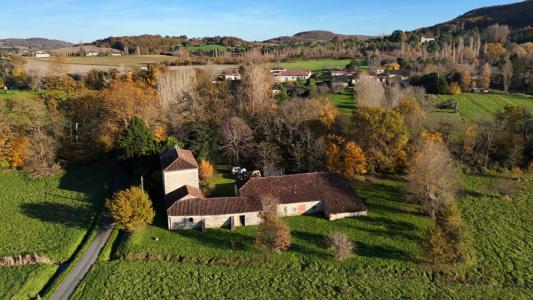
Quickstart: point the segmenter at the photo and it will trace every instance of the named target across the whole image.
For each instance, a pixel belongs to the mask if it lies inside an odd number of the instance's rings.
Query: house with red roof
[[[197,163],[189,150],[177,149],[160,155],[165,193],[165,204],[169,230],[217,228],[224,227],[234,228],[238,226],[257,225],[260,221],[260,214],[263,210],[262,198],[267,195],[272,196],[279,201],[277,208],[278,212],[281,216],[289,216],[311,214],[323,214],[329,221],[349,217],[364,216],[368,213],[365,206],[354,190],[350,181],[346,176],[338,172],[320,172],[264,177],[253,177],[236,189],[236,197],[226,197],[206,198],[198,187],[198,177],[195,182],[192,177],[197,176]],[[196,167],[196,174],[192,171]]]

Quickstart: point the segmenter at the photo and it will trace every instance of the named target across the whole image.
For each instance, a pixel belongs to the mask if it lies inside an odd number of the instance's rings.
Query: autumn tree
[[[213,177],[215,174],[215,169],[213,165],[207,160],[203,159],[201,159],[199,163],[199,171],[200,183],[200,187],[204,195],[208,195],[215,187],[215,185],[213,181]]]
[[[487,45],[487,49],[486,53],[487,57],[490,61],[494,61],[503,57],[506,53],[506,49],[499,43],[488,43]]]
[[[292,242],[290,229],[282,220],[278,213],[279,200],[270,195],[266,195],[261,198],[263,209],[259,216],[261,220],[257,228],[255,236],[255,242],[259,245],[274,253],[279,253],[288,249]]]
[[[355,88],[356,93],[353,94],[357,100],[358,105],[364,107],[376,108],[377,107],[386,107],[385,91],[381,82],[376,79],[365,74],[361,74]]]
[[[453,95],[460,95],[461,93],[461,89],[460,85],[456,82],[452,82],[449,86],[449,93]]]
[[[232,117],[222,125],[220,134],[221,138],[221,150],[231,163],[238,165],[252,153],[253,153],[253,133],[252,131],[245,121],[238,117]]]
[[[99,93],[102,100],[100,127],[100,131],[98,135],[98,140],[104,147],[108,151],[112,149],[118,136],[129,123],[132,118],[137,116],[143,120],[149,128],[154,128],[160,124],[161,112],[156,91],[151,87],[141,82],[134,82],[115,80],[106,88]]]
[[[436,142],[426,139],[419,150],[415,153],[408,168],[408,177],[409,184],[408,189],[411,199],[420,204],[425,213],[435,218],[438,211],[454,200],[458,189],[458,179],[459,175],[449,151],[444,143]]]
[[[152,202],[147,194],[140,187],[134,187],[115,193],[113,197],[106,202],[106,207],[114,220],[125,230],[130,232],[136,230],[141,226],[145,224],[151,224],[155,215],[155,213],[152,207]]]
[[[353,128],[351,132],[353,139],[365,152],[368,171],[372,173],[377,172],[395,172],[401,170],[405,165],[407,158],[407,152],[408,132],[402,114],[396,111],[388,110],[381,108],[375,108],[359,107],[354,112],[352,119]]]
[[[367,162],[365,156],[361,147],[354,142],[350,141],[344,145],[343,154],[343,170],[346,175],[352,177],[359,174],[364,174],[367,172],[366,167]]]
[[[134,116],[128,125],[123,131],[117,140],[115,149],[120,160],[125,160],[133,158],[139,158],[144,156],[153,154],[156,149],[156,142],[152,133],[141,118]]]
[[[472,264],[475,258],[475,253],[471,238],[467,227],[462,220],[457,201],[453,201],[442,208],[437,213],[435,225],[431,227],[428,231],[426,238],[423,243],[423,248],[426,255],[432,262],[440,264],[455,264],[460,263],[468,266]]]
[[[335,261],[342,261],[350,257],[355,249],[355,245],[349,238],[347,234],[339,232],[329,233],[326,237],[325,241],[328,248],[334,251],[335,255]]]

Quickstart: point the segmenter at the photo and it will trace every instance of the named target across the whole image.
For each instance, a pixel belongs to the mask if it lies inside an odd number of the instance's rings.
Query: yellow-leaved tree
[[[147,194],[139,187],[133,187],[128,189],[118,192],[110,199],[106,202],[106,206],[110,214],[114,220],[116,222],[125,230],[129,232],[134,231],[144,224],[151,224],[155,215],[154,209],[152,207],[152,202]]]

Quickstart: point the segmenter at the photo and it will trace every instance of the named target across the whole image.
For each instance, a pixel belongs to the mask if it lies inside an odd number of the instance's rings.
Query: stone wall
[[[351,217],[364,216],[368,215],[367,214],[367,210],[363,211],[355,212],[339,213],[335,214],[330,214],[327,216],[329,221],[340,219]]]
[[[199,178],[198,169],[186,169],[188,170],[170,171],[163,172],[163,181],[164,191],[165,195],[185,185],[193,186],[194,187],[199,188]]]
[[[259,216],[259,212],[248,212],[250,213],[229,214],[221,215],[199,216],[168,216],[168,226],[169,230],[196,229],[202,229],[202,221],[204,224],[204,228],[217,228],[224,227],[229,228],[231,224],[231,218],[234,218],[233,223],[235,227],[243,226],[240,221],[244,220],[244,226],[259,224],[260,219]]]

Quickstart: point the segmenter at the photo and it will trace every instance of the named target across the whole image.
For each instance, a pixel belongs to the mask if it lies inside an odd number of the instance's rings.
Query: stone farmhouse
[[[367,215],[367,210],[361,200],[354,191],[349,179],[342,174],[337,172],[307,173],[281,176],[261,177],[254,177],[236,189],[236,196],[230,197],[206,198],[199,189],[198,170],[198,165],[193,155],[190,151],[177,148],[160,156],[167,214],[169,230],[217,228],[225,227],[233,228],[238,226],[257,225],[260,221],[259,213],[263,210],[260,196],[269,195],[274,196],[279,200],[278,211],[282,216],[287,216],[322,213],[328,220]]]

